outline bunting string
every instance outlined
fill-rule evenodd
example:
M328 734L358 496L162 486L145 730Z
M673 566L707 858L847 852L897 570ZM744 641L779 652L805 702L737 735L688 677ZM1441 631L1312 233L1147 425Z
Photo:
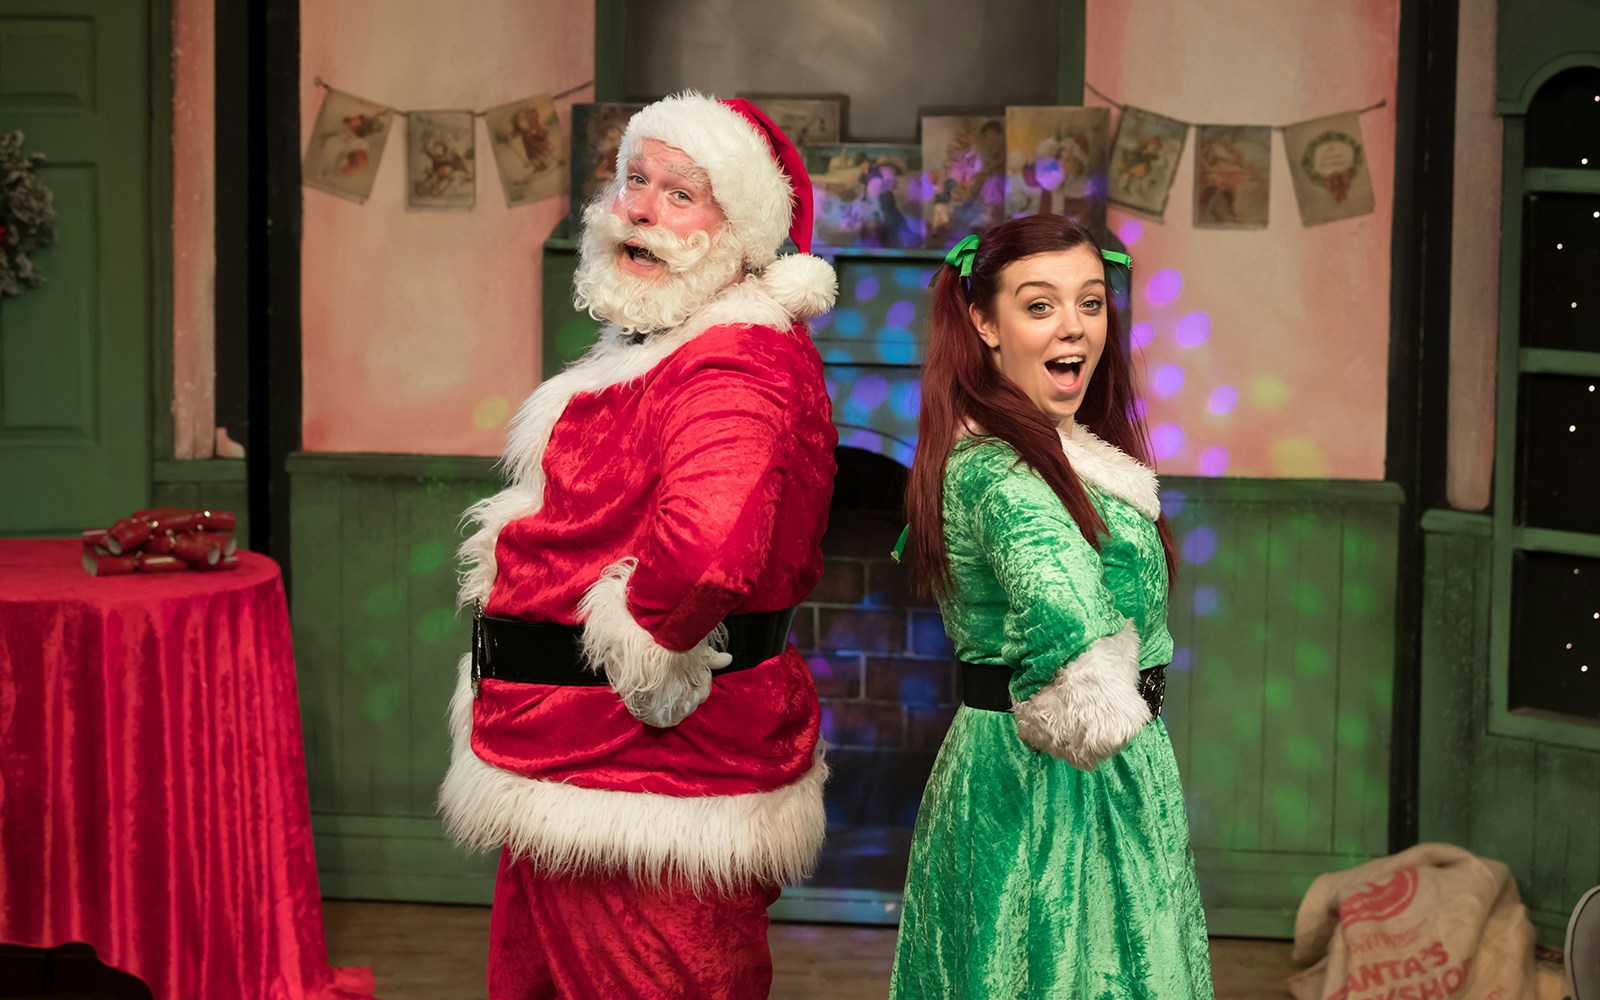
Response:
M558 101L571 96L594 84L594 80L592 79L551 95L551 101ZM315 75L313 79L315 85L328 91L339 90L319 75ZM385 104L384 106L402 115L409 115L413 113L409 111ZM476 117L482 117L486 114L486 110L475 110L471 113Z
M1086 81L1084 87L1107 104L1121 111L1127 108L1125 104L1116 100ZM1386 107L1387 99L1380 99L1379 101L1361 108L1355 109L1348 113L1360 115ZM1194 127L1194 123L1173 118L1171 120L1189 127ZM1291 126L1287 125L1274 125L1270 127L1280 132Z

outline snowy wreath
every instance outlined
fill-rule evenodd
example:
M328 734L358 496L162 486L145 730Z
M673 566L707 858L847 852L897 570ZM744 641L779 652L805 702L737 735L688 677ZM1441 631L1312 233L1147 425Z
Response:
M1338 202L1342 202L1348 193L1351 184L1364 162L1364 151L1361 141L1345 132L1330 130L1318 135L1308 143L1301 161L1301 167L1309 180L1326 188ZM1332 144L1347 146L1350 152L1350 161L1339 170L1322 173L1317 169L1318 155L1321 149Z
M51 191L38 175L36 166L46 158L40 153L23 152L24 135L20 131L0 135L0 298L18 296L25 289L37 287L44 280L30 255L54 242L55 213Z

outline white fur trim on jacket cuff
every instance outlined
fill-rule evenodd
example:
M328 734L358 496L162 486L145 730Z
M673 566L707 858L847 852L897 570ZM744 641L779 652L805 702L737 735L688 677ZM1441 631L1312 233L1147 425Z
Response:
M1098 639L1057 673L1056 677L1030 698L1013 707L1019 737L1031 747L1064 760L1078 769L1089 770L1122 750L1153 717L1139 690L1139 637L1130 621L1120 633Z
M687 651L674 651L660 645L633 617L626 605L627 582L637 567L637 559L629 557L610 565L586 592L578 605L579 618L584 622L582 648L590 669L602 671L631 714L645 724L661 728L675 726L702 704L709 695L713 668L727 665L729 657L715 648L723 643L725 630L719 625L710 636Z

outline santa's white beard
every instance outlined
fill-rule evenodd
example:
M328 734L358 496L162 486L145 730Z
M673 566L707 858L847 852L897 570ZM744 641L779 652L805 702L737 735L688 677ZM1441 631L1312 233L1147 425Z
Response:
M638 228L609 210L615 191L610 191L593 200L584 210L578 265L574 279L574 304L597 319L613 323L626 332L650 332L673 329L681 325L737 277L742 269L743 255L729 227L725 223L714 236L701 231L683 239L658 227ZM662 272L649 277L630 274L619 267L619 248L628 241L644 247L662 261Z

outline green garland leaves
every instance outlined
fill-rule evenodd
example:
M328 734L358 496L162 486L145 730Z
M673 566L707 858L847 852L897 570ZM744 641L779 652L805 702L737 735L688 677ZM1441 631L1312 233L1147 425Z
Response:
M19 131L0 135L0 298L18 296L25 289L37 287L44 279L37 269L31 256L36 251L53 243L55 213L51 191L37 174L37 165L45 159L44 154L23 152L24 135Z

